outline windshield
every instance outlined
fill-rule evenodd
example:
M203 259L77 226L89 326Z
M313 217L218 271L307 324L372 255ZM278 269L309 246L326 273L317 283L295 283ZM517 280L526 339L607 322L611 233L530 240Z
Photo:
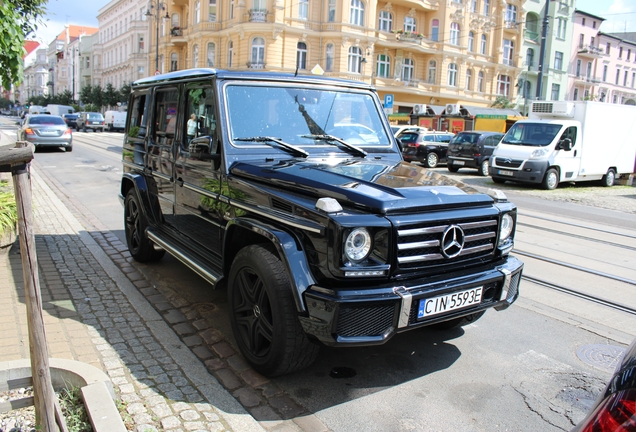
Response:
M353 92L312 87L276 86L234 84L226 87L228 117L232 140L236 146L253 146L255 141L243 139L258 137L272 137L294 146L305 146L330 145L323 139L327 135L339 138L347 143L362 147L371 146L391 146L391 140L384 129L381 114L371 93Z
M506 134L501 142L504 144L520 145L531 146L546 146L550 144L562 127L562 125L541 123L515 123Z

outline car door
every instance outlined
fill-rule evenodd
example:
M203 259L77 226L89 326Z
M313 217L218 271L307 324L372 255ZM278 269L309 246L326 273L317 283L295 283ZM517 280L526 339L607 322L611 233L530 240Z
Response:
M554 163L561 168L560 181L566 181L575 179L579 175L580 165L580 145L577 145L579 136L579 128L576 126L570 126L564 130L559 139L559 142L568 137L572 142L572 146L571 150L557 150L554 160Z
M179 90L177 86L158 87L154 93L152 107L152 114L148 137L146 141L147 147L148 168L157 187L153 192L156 196L163 218L163 222L168 226L176 228L175 213L175 180L174 147L177 130L179 99Z
M220 271L221 242L220 244L221 232L225 224L224 215L227 205L219 199L223 187L220 167L215 90L211 83L198 83L185 86L183 120L180 127L176 160L176 205L175 210L179 231L195 244L211 253L205 256L211 256L213 265L217 265Z

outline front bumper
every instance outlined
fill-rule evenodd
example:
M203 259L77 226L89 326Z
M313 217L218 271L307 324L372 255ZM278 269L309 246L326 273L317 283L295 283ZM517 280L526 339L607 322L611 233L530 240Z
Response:
M514 181L532 183L541 183L548 168L548 163L545 161L533 161L527 160L518 168L510 168L502 166L493 165L494 161L492 157L490 161L489 172L490 176Z
M510 306L518 297L523 263L510 255L504 262L494 266L482 267L476 272L447 276L431 281L421 279L405 281L405 285L374 287L367 289L342 289L311 287L304 294L308 315L299 318L306 333L315 337L326 345L337 346L381 345L398 333L468 315L491 308L502 310ZM419 320L417 316L419 300L457 292L483 286L482 302L476 305Z

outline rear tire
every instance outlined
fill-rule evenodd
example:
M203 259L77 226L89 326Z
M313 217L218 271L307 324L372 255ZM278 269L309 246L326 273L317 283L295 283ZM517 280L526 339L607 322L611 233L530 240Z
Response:
M82 127L82 132L87 132L85 125L83 126Z
M482 317L485 313L485 311L481 311L473 314L447 321L435 324L431 326L433 328L437 330L447 330L462 327L473 323Z
M427 167L431 168L435 168L438 164L439 160L439 158L437 154L433 152L432 152L427 155L426 163Z
M448 171L453 172L453 173L458 172L459 168L452 165L450 165L450 161L448 167L447 165Z
M148 223L143 212L137 195L135 190L131 188L126 197L124 206L125 226L125 234L128 247L130 254L136 261L143 262L150 262L160 260L166 252L161 249L155 249L154 245L146 236L146 230Z
M286 269L270 245L255 244L242 248L234 259L230 272L228 283L228 303L230 307L230 320L237 344L245 360L257 371L266 376L273 376L285 374L307 367L314 362L320 347L309 340L303 330L298 318L295 303Z
M68 152L72 152L73 150L73 146L71 145L66 147L65 146L65 151Z
M552 190L556 189L559 183L559 175L556 169L550 167L547 171L542 182L542 187L546 190Z
M611 187L614 185L616 178L616 174L614 170L610 168L609 170L608 168L607 174L602 178L603 186L607 187Z
M485 159L480 165L479 169L479 173L481 176L485 176L485 177L489 175L489 160L487 159Z

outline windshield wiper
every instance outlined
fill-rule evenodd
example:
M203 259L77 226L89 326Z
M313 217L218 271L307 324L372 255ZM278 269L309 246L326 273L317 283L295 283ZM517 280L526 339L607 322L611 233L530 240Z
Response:
M304 150L300 148L287 143L283 141L279 138L264 136L258 136L256 137L252 137L234 138L234 141L257 142L264 143L272 146L271 143L275 143L285 150L297 156L308 157L309 153Z
M324 141L328 143L332 143L335 142L340 144L352 153L358 155L362 157L366 157L368 153L364 150L354 145L348 143L340 138L327 134L312 134L310 135L303 135L302 138L311 138Z

